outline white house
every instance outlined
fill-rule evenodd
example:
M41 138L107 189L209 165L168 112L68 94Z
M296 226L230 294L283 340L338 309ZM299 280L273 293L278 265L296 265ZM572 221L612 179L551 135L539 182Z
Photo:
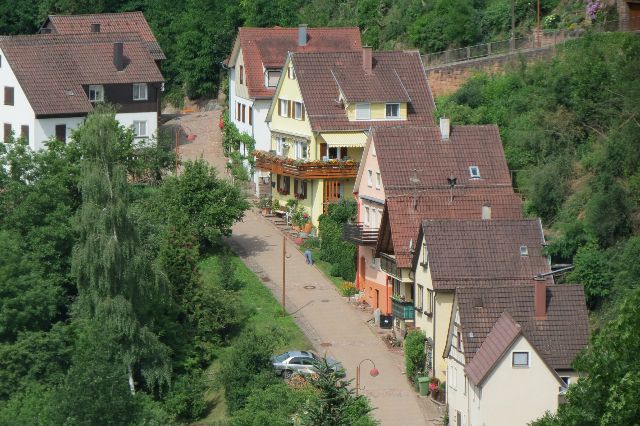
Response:
M0 141L7 141L10 135L26 137L32 150L45 148L45 141L54 138L65 141L70 135L70 131L78 126L97 103L107 102L116 106L116 119L125 126L131 126L139 140L145 140L156 136L158 124L158 116L163 78L145 40L135 33L95 33L62 35L50 33L26 36L0 37L0 124L2 128Z
M446 387L450 426L523 426L549 412L555 412L563 399L566 388L577 379L577 373L571 369L571 363L588 341L588 322L583 287L579 285L549 285L543 280L536 280L532 286L508 286L500 285L484 288L464 288L456 290L445 354L449 358L446 381Z
M286 60L288 52L356 51L361 50L360 33L358 27L346 28L309 28L305 25L300 25L299 28L240 28L230 56L227 61L229 81L229 113L230 119L240 131L253 137L256 143L255 150L269 151L271 147L271 135L265 120ZM262 177L268 180L270 173L258 171L254 176L254 180L257 184ZM246 156L250 154L247 147L241 146L241 154Z

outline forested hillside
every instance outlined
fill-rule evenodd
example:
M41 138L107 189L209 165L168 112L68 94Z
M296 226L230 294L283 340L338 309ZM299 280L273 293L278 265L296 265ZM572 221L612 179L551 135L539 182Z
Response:
M510 34L512 13L510 0L309 0L186 0L182 1L160 0L15 0L0 2L0 35L35 33L47 14L116 12L138 10L143 11L168 58L162 68L170 90L166 98L178 103L185 92L191 98L216 94L222 67L221 63L230 52L237 28L241 25L263 27L278 26L293 26L304 23L314 26L358 26L362 32L363 43L378 49L417 48L425 53L487 41L508 39ZM541 0L542 28L551 28L581 25L584 20L585 4L584 0ZM516 0L514 9L516 35L530 31L535 25L537 10L537 0Z
M526 199L525 205L528 215L541 217L549 235L549 251L555 262L575 264L575 269L559 281L584 283L589 306L593 312L593 338L589 349L576 365L587 377L569 390L569 404L563 407L558 418L547 418L542 424L594 425L599 424L635 424L640 417L640 366L635 358L640 343L637 336L640 271L637 260L640 256L640 76L640 37L628 34L596 34L563 45L553 60L530 65L523 63L502 75L477 75L450 97L438 100L438 114L449 116L455 124L476 124L495 123L499 125L509 165L516 173L516 185Z

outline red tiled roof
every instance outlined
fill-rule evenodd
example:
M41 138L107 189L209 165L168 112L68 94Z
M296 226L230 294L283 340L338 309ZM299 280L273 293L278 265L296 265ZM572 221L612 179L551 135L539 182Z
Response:
M418 52L376 52L372 54L373 61L372 76L367 76L362 65L363 58L362 51L354 52L310 53L294 53L292 59L309 119L313 131L338 131L347 130L358 131L367 130L373 126L399 126L404 124L418 126L435 126L433 116L434 104L421 58ZM391 100L402 101L409 99L407 120L403 122L395 120L360 121L349 121L344 106L339 102L340 90L347 96L351 96L357 100L382 101ZM368 84L372 84L371 88L366 88Z
M37 116L64 114L85 114L93 109L82 85L99 84L122 84L163 82L163 78L157 66L143 42L137 34L104 34L58 35L43 34L39 35L7 37L0 37L0 46ZM113 44L116 40L123 42L125 62L125 70L117 71L113 63Z
M453 289L462 281L491 280L529 280L540 274L551 272L549 263L544 251L544 237L539 219L525 219L507 220L427 220L423 222L418 240L422 241L423 236L427 246L428 261L434 288L438 290ZM526 246L527 254L522 256L520 251L522 246ZM414 263L418 261L419 251L415 252Z
M470 365L476 356L481 356L481 349L503 314L507 312L520 327L521 332L535 348L550 367L557 370L570 369L574 359L587 344L589 334L587 312L583 285L548 285L546 290L547 315L545 319L536 319L534 315L534 287L532 279L529 285L502 285L495 283L486 286L461 288L456 289L456 300L459 308L466 365ZM495 344L493 336L488 344Z
M54 33L63 35L91 33L91 24L100 24L100 33L134 33L139 35L145 42L148 48L155 60L162 60L166 59L149 25L142 12L137 11L133 12L113 13L74 15L51 15L47 18L47 22L50 22Z
M482 383L485 378L515 341L521 334L521 328L507 312L503 312L490 331L475 354L470 361L465 367L464 370L469 380L477 386Z
M381 228L377 250L387 252L389 234L391 239L397 266L403 268L411 266L413 254L410 250L409 245L411 240L416 245L421 222L428 219L482 219L482 206L491 206L491 220L502 219L522 219L522 204L520 198L512 192L511 188L502 187L489 189L479 188L456 188L451 192L447 190L435 190L417 193L414 206L414 195L392 196L387 198L381 222Z
M283 68L288 52L320 52L361 50L360 32L357 27L337 28L307 28L308 37L306 46L298 46L298 28L254 28L240 27L238 34L240 47L243 57L248 91L251 98L272 98L275 93L275 88L264 87L264 68Z
M511 188L511 177L505 157L497 126L492 125L480 126L451 126L449 140L442 140L439 127L379 127L372 130L371 139L375 147L383 185L387 196L407 193L415 188L420 189L449 189L448 178L454 176L457 180L456 186L482 188L501 186ZM478 166L480 179L471 179L469 166ZM417 184L412 182L413 169L419 181Z

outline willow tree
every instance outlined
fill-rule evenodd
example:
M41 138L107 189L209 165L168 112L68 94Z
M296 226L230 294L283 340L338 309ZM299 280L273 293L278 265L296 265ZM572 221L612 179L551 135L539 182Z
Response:
M123 130L115 119L114 111L106 107L101 107L88 116L82 130L78 134L82 151L80 189L82 193L82 203L77 215L79 239L74 249L72 265L77 282L78 296L75 306L75 313L80 319L96 321L104 331L104 338L109 339L116 358L126 369L131 392L135 393L134 375L139 372L148 384L155 386L168 382L170 377L169 350L149 328L151 307L161 295L164 280L141 250L135 227L128 213L130 196L123 156L129 151L123 144Z

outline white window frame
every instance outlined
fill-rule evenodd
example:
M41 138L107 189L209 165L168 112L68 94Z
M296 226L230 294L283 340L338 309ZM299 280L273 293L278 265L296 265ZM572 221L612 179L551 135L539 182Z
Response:
M148 100L148 85L145 83L134 83L133 86L133 100L136 101L144 101Z
M376 183L375 187L376 189L380 189L381 187L381 176L380 172L376 172Z
M274 69L266 69L264 73L264 81L265 87L272 88L277 87L277 85L282 73L282 70ZM270 83L270 74L272 73L276 73L279 72L278 78L272 86Z
M480 171L478 166L473 165L469 167L469 169L470 177L473 179L479 179L481 178Z
M302 102L294 101L293 104L293 113L294 117L293 118L297 120L302 120L303 103Z
M286 99L280 98L279 100L280 104L279 109L280 107L280 114L279 114L281 117L288 118L288 102L290 102Z
M370 221L370 208L367 206L365 206L365 214L364 221L365 225L368 225Z
M363 102L361 103L356 103L355 106L355 116L356 120L370 120L371 118L371 104L369 103Z
M101 85L90 85L89 88L89 98L90 102L104 102L104 87Z
M524 257L524 256L528 256L528 246L526 245L521 245L520 248L520 255Z
M308 142L304 141L296 141L295 144L295 155L296 159L301 159L305 160L308 159Z
M134 132L136 138L147 138L148 136L148 130L147 121L145 120L134 120L132 125ZM144 132L141 132L142 128L141 126L144 126Z
M385 118L390 120L399 119L400 117L400 104L398 103L389 103L385 104ZM389 115L389 107L393 107L391 106L396 106L397 108L397 114L395 115Z
M368 170L367 181L367 183L368 187L372 187L373 183L372 182L372 178L373 174L372 170Z
M377 209L373 208L371 210L371 227L377 227Z
M283 156L284 154L284 152L285 138L281 137L276 137L276 155Z
M415 307L420 311L424 310L423 309L424 304L423 300L424 296L424 286L420 284L416 284L416 298Z
M293 66L293 65L290 64L288 68L288 78L294 80L296 79L295 70Z
M515 368L528 368L530 367L531 359L531 353L528 351L513 351L512 354L512 367ZM526 365L524 364L516 364L515 361L516 355L522 355L526 353L527 361Z

